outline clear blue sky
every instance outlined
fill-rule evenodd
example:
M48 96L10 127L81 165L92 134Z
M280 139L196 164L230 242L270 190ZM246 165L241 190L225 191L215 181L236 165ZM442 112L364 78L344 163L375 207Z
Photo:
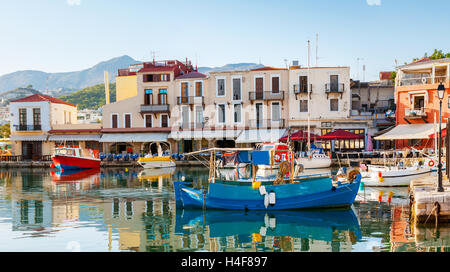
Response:
M450 1L442 0L419 1L409 0L283 0L278 1L252 0L229 0L225 1L205 0L196 1L176 0L164 1L136 0L5 0L0 5L0 74L29 69L50 72L59 72L85 69L101 61L126 54L138 60L151 60L151 51L156 51L156 59L192 59L194 63L197 56L199 66L221 66L229 63L244 62L261 62L266 65L283 67L285 58L291 61L297 58L305 66L307 57L307 40L311 39L312 64L315 64L315 35L319 33L319 66L351 66L351 74L354 78L357 73L357 58L361 58L360 65L360 76L362 80L362 64L366 65L366 80L377 79L379 71L394 69L395 59L401 64L436 48L450 52L450 21L445 11L450 9Z

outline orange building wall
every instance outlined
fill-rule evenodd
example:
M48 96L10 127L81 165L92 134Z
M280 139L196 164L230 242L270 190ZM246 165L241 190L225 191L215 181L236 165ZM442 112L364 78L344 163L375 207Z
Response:
M397 106L396 115L396 125L413 124L434 123L434 117L436 113L436 122L439 123L439 101L437 91L438 84L426 84L428 85L412 86L398 86L396 89ZM420 118L416 119L405 119L405 109L411 108L411 102L409 98L409 92L416 91L424 91L426 90L428 94L428 103L425 105L427 117L423 119ZM449 89L449 82L445 82L446 91L447 90L442 101L442 123L445 124L450 116L450 110L448 106L449 100L448 101ZM434 148L434 142L433 138L428 140L422 140L422 145L417 149L430 148ZM399 149L409 147L408 140L398 140L396 143L396 148Z

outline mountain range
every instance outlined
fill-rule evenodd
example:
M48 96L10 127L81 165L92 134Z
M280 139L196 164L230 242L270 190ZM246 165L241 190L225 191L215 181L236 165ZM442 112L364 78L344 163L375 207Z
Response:
M104 83L104 71L109 71L110 82L115 82L115 78L118 69L125 68L133 64L143 63L126 55L115 58L101 62L90 68L81 71L58 73L48 73L40 71L30 70L19 71L0 76L0 100L9 101L16 98L15 93L25 95L24 89L30 89L37 90L45 94L57 97L70 94L82 89ZM253 69L263 67L264 65L253 63L237 63L235 64L229 64L219 67L201 67L197 70L202 73L229 71L235 70L238 71Z

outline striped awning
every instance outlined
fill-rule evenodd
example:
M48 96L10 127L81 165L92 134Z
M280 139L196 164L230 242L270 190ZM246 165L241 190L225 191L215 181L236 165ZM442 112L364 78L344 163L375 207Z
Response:
M219 140L223 139L234 140L242 133L242 130L236 130L230 129L232 130L215 130L181 131L174 131L170 133L169 138L176 140L187 139L201 140L202 139L212 139Z
M286 131L286 129L256 129L252 130L247 130L243 131L241 135L237 138L236 143L255 143L274 142L278 142L280 138L281 138L285 135Z
M43 141L43 142L47 141L47 139L48 135L44 134L39 134L41 135L11 135L11 141Z
M50 135L48 139L48 141L100 141L101 135L97 134L81 134L71 135L67 134L69 135Z
M154 132L156 133L121 133L103 134L101 137L100 142L114 143L119 142L133 142L131 143L138 142L163 142L168 140L169 133L162 133L158 132L158 133Z

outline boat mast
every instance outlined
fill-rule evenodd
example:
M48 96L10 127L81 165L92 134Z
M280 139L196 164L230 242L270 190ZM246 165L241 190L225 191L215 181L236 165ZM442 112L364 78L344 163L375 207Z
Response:
M311 147L310 130L310 99L309 95L311 91L310 88L310 40L308 40L308 73L307 78L308 78L307 82L308 82L307 86L308 98L307 103L309 104L307 105L308 111L308 119L307 123L308 129L308 139L307 148L309 152Z

